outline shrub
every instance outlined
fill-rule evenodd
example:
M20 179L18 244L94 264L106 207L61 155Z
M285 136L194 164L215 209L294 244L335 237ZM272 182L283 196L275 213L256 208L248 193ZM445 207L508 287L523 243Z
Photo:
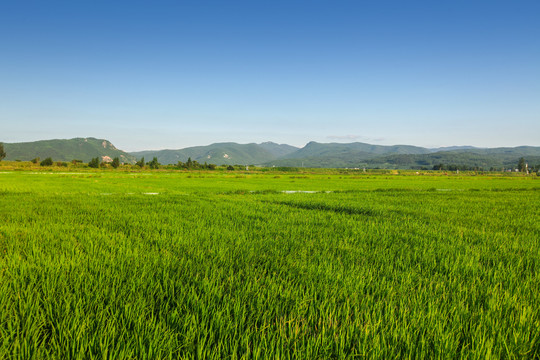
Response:
M149 167L152 169L158 169L160 164L159 163L157 157L154 157L153 160L148 163Z
M40 166L51 166L53 165L53 161L51 157L49 157L40 162Z
M99 158L97 157L95 158L93 158L88 164L89 167L94 168L98 168L100 164Z
M111 166L114 168L118 168L120 165L120 161L118 157L115 157L111 163Z

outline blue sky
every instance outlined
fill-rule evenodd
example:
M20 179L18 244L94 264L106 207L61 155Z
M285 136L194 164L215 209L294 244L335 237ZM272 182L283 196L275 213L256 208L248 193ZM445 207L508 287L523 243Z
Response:
M241 143L271 141L301 146L312 140L322 142L365 142L377 144L408 144L431 147L456 145L497 146L540 145L540 1L338 1L232 1L5 1L0 2L0 142L17 142L56 138L91 137L106 138L123 150L178 148L228 141Z

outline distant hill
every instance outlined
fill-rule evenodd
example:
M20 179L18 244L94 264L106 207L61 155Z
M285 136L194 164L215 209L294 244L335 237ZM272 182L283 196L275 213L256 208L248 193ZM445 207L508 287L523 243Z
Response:
M179 162L186 162L189 158L200 163L206 162L219 165L226 164L255 164L261 164L291 153L299 149L289 145L281 145L269 142L261 144L249 143L251 144L240 144L228 142L226 143L217 143L206 146L191 147L175 150L166 150L131 152L130 154L138 159L143 157L147 160L157 157L159 162L163 164L175 164Z
M540 147L523 146L512 148L477 148L469 146L460 146L436 149L430 149L406 145L383 146L360 143L343 144L339 143L322 143L310 142L303 148L284 157L267 162L266 166L317 167L347 167L351 168L360 167L398 169L417 169L424 168L431 169L435 166L442 164L447 166L488 169L493 168L510 168L515 167L520 157L524 157L527 162L532 166L540 165Z
M368 161L382 155L391 154L427 154L432 151L430 149L407 145L395 145L391 146L375 145L357 142L351 143L320 143L312 141L302 148L288 155L267 163L267 165L286 166L324 167L353 167L366 166Z
M455 150L455 152L464 152L480 154L493 155L501 155L514 156L518 155L523 156L540 156L540 147L526 146L520 146L518 147L510 147L488 148L474 148L463 150Z
M402 169L413 169L426 168L431 169L435 166L443 164L447 168L450 166L454 167L479 168L487 170L492 168L499 169L506 168L504 169L516 168L519 158L523 157L532 167L540 164L540 152L536 155L529 155L525 153L516 152L508 153L480 153L472 151L443 151L430 154L416 155L393 155L380 157L372 159L367 162L366 166L370 167Z
M295 152L299 150L299 148L290 145L284 144L278 144L271 142L265 142L257 145L270 153L277 158L286 156Z
M130 153L138 158L144 157L149 160L156 156L161 164L175 164L179 161L186 162L188 158L202 163L206 162L217 164L249 164L271 166L349 168L357 167L399 169L431 169L440 165L464 168L498 169L515 167L520 157L524 157L532 166L539 164L540 147L532 147L526 146L511 148L477 148L470 146L458 146L431 149L407 145L395 145L389 146L368 144L359 142L351 143L325 143L311 142L302 148L298 148L288 145L268 142L260 144L217 143L212 145L192 147L176 150L146 151Z
M14 143L4 143L4 147L6 152L6 160L17 160L28 161L37 157L43 159L50 157L55 161L70 161L75 159L87 162L96 157L102 157L107 156L111 158L119 157L121 162L134 163L135 159L132 155L118 149L108 140L92 138L76 138L72 139L66 139L44 140L32 142Z
M431 169L441 167L449 169L507 169L516 167L519 160L522 156L531 168L540 167L540 147L524 146L517 147L479 148L468 146L455 146L431 149L408 145L375 145L357 142L353 143L326 143L310 142L302 148L272 142L243 144L227 142L174 150L151 150L127 153L118 149L107 140L91 138L76 138L67 140L46 140L33 142L4 144L7 155L6 160L30 160L37 157L44 158L51 157L56 161L69 161L76 159L86 162L95 157L119 157L123 162L132 163L143 157L149 162L155 156L161 164L176 164L180 161L185 162L190 158L196 162L223 165L243 164L248 165L305 167L352 168L411 169Z
M421 154L428 153L431 151L425 148L407 145L395 145L391 146L375 145L357 142L353 143L319 143L311 141L304 147L286 157L291 158L305 158L325 156L334 156L339 155L345 157L349 156L352 157L369 158L383 154Z

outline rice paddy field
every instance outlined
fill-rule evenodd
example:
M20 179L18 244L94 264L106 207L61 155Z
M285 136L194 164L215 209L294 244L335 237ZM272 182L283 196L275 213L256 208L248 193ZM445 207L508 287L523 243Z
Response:
M292 173L130 172L104 170L95 172L62 172L0 171L0 359L387 359L396 358L507 359L540 357L540 177L530 176L415 174Z

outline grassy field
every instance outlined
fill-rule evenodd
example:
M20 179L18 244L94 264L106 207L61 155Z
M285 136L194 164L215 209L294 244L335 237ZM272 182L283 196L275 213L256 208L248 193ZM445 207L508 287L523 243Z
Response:
M469 176L326 173L126 172L120 171L72 172L0 171L0 359L201 359L454 358L540 358L540 178L533 176Z

